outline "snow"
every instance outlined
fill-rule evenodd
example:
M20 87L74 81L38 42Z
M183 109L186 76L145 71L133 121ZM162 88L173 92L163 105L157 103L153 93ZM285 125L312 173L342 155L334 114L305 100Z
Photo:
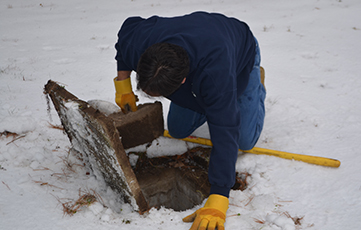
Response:
M148 1L144 0L106 1L64 0L60 1L2 0L0 7L0 133L9 132L18 133L18 137L1 135L0 140L0 229L165 229L184 230L190 228L190 224L181 222L183 218L201 206L182 212L176 212L170 209L153 209L147 214L142 216L132 210L131 205L115 202L114 193L86 171L72 154L69 140L62 131L50 127L49 123L59 125L60 121L52 105L49 112L43 88L49 78L65 85L67 90L84 100L114 101L113 79L116 73L115 52L114 47L117 33L123 21L129 16L139 15L145 17L153 15L172 16L184 14L199 10L218 12L240 19L248 23L260 43L262 56L262 64L265 68L267 93L265 126L257 147L338 159L342 162L340 168L330 168L263 155L240 154L237 164L237 171L250 173L248 190L242 191L232 191L230 197L230 207L227 214L226 229L316 229L320 230L359 229L361 212L361 157L359 153L361 134L361 92L360 66L361 54L361 2L357 0L346 0L262 1L210 0ZM72 216L63 215L61 202L75 201L79 196L79 188L83 191L93 190L100 194L106 207L97 202ZM150 156L179 154L194 145L164 138L154 141L148 152ZM209 138L207 128L203 126L193 134ZM142 103L155 101L140 92L136 91ZM162 101L166 117L169 103L166 99L155 98ZM296 225L290 218L303 218L300 225ZM134 73L132 77L133 89L136 85ZM136 147L147 150L144 146Z

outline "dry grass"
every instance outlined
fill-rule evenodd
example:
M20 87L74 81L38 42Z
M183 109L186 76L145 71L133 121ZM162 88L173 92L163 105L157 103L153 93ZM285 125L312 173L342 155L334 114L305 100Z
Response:
M240 190L243 191L247 189L249 184L247 180L249 178L247 177L253 176L247 172L237 172L236 175L236 179L234 187L232 189L236 190Z
M39 186L44 186L56 188L62 190L63 190L63 188L47 183L49 182L38 181L32 180L36 183L41 185Z
M19 136L19 134L6 131L3 132L2 133L1 131L0 136L5 136L6 138L13 137L13 139Z
M83 165L76 163L72 162L69 158L70 154L69 154L65 157L60 157L60 160L61 158L64 165L65 165L65 169L71 172L75 173L75 171L74 167L83 167Z
M59 130L64 131L64 129L62 125L54 125L49 122L48 123L50 128Z
M13 138L12 141L9 142L5 145L8 145L16 141L17 140L22 138L26 136L24 135L20 135L16 133L5 131L0 133L0 137L5 136L3 137L8 138L12 137Z
M255 196L253 193L248 199L248 202L244 205L247 206L251 203Z
M3 181L1 182L11 191L10 187Z
M51 176L58 177L56 178L61 179L67 181L67 180L70 176L70 174L75 173L76 173L76 167L84 167L84 165L77 163L70 159L71 154L69 149L67 156L60 156L61 161L60 161L55 164L61 163L66 167L62 167L62 171L60 174L59 172L51 174ZM76 161L75 158L74 160Z
M40 166L40 168L34 169L32 170L35 171L52 171L52 170L46 167Z
M299 217L295 216L297 217L293 217L287 212L283 212L282 215L284 215L289 218L292 219L295 225L299 225L300 226L301 224L302 219L303 221L304 215L303 217Z
M253 218L255 222L261 224L265 224L266 222L266 221L261 219Z
M74 200L69 201L67 202L63 202L58 198L56 197L59 202L62 205L63 209L63 214L66 215L72 216L76 213L83 209L84 207L88 207L92 204L96 202L100 202L104 206L103 201L99 194L92 189L87 191L83 191L79 188L79 198L74 201Z

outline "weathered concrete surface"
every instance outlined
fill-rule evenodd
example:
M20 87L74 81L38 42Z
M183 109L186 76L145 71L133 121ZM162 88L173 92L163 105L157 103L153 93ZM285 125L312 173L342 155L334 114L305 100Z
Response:
M103 179L112 189L123 197L124 201L131 204L133 208L141 213L147 211L149 207L140 188L134 173L131 167L127 156L125 152L118 132L114 125L113 119L107 117L99 111L93 108L87 103L79 99L59 85L52 81L48 81L43 92L49 95L59 116L63 126L72 144L74 149L83 154L84 159L88 164L98 179Z
M135 112L131 112L124 114L121 112L108 115L115 121L115 125L119 133L122 138L122 142L125 149L126 149L150 142L162 135L164 131L164 124L162 108L162 104L158 102L139 105L138 110Z

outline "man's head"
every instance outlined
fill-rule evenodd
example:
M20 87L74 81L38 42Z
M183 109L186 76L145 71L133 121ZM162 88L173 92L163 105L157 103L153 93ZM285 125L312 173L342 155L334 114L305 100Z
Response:
M166 43L158 43L149 47L142 55L138 63L137 72L138 89L140 89L151 96L168 96L174 92L183 83L189 72L189 60L187 52L181 47L177 45Z

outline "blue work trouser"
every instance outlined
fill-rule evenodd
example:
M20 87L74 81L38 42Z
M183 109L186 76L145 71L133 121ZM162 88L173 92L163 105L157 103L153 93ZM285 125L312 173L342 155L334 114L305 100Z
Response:
M249 82L243 94L238 99L238 105L240 109L240 115L242 116L240 128L240 137L238 142L240 150L248 150L253 148L258 140L262 130L264 122L265 112L264 102L266 94L265 89L261 83L260 78L260 48L256 39L256 49L255 62L252 70L250 74ZM190 135L199 127L206 122L206 116L192 110L179 106L172 102L170 105L167 122L170 135L176 138L184 138Z

